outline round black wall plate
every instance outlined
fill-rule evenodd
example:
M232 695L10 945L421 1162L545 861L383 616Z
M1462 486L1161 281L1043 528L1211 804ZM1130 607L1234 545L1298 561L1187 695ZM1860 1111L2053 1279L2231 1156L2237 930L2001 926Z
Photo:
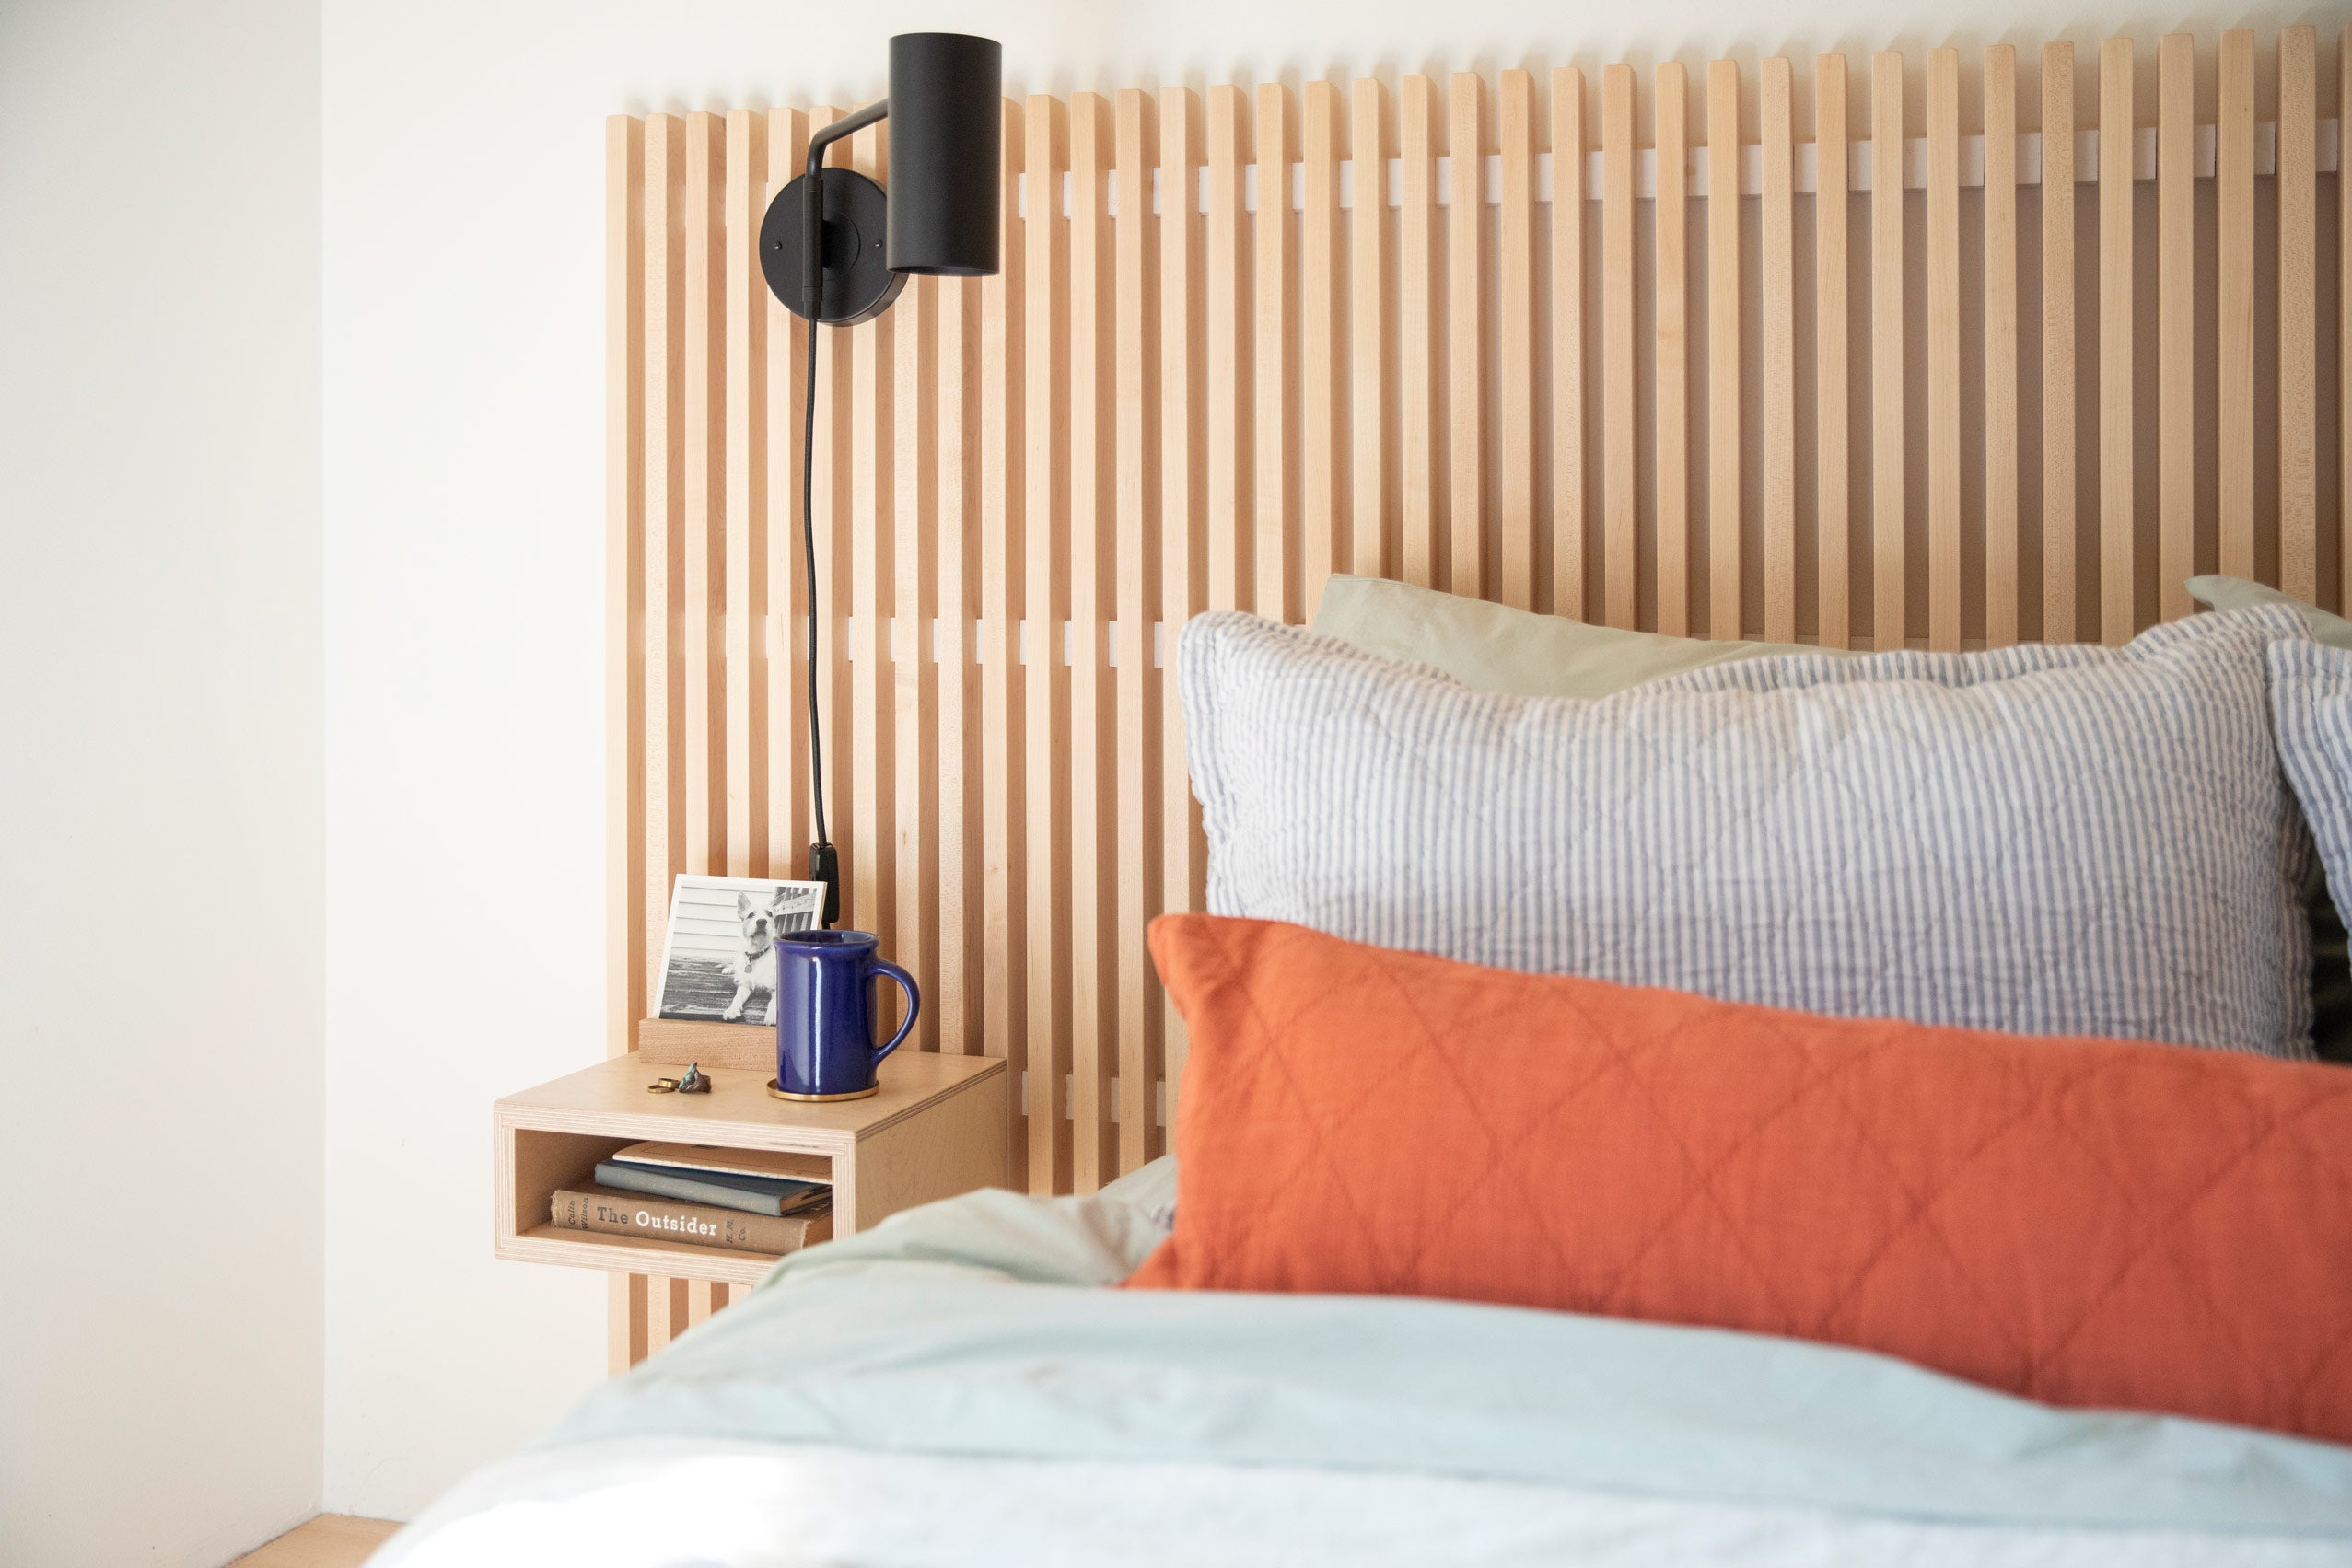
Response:
M879 183L853 170L829 167L821 170L824 219L822 306L815 319L843 327L869 319L889 307L903 285L905 276L886 266L886 196ZM806 317L801 240L808 175L793 179L772 202L762 225L759 241L760 264L771 292L796 314Z

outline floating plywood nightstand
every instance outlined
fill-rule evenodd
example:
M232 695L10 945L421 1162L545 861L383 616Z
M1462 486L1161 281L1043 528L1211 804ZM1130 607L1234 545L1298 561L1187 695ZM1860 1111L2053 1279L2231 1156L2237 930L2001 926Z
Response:
M901 1209L1007 1180L1008 1074L1002 1059L900 1051L880 1064L880 1092L864 1099L828 1104L783 1102L765 1092L766 1072L709 1069L714 1089L706 1095L649 1095L646 1086L676 1070L646 1063L634 1051L495 1102L496 1257L741 1286L755 1283L777 1261L774 1256L553 1227L549 1222L549 1201L555 1191L591 1184L595 1166L629 1143L658 1141L784 1152L806 1157L805 1174L833 1185L833 1236L850 1235Z

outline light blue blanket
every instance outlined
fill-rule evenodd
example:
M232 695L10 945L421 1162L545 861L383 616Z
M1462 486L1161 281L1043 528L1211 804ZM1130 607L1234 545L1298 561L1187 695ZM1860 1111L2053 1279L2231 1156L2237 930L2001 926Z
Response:
M1975 1388L1875 1355L1760 1336L1422 1299L1135 1292L1113 1290L1161 1235L1128 1191L1048 1202L992 1191L906 1213L868 1233L787 1260L757 1292L589 1399L541 1447L643 1435L737 1438L950 1455L1287 1466L1486 1478L1634 1493L1974 1523L2352 1536L2352 1450L2193 1421L2055 1410Z

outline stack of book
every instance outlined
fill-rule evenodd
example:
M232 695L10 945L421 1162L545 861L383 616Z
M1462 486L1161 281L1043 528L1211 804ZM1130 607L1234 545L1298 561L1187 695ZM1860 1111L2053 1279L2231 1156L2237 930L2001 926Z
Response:
M550 1203L553 1226L779 1256L831 1237L831 1184L785 1173L787 1166L806 1164L807 1156L763 1151L731 1150L667 1143L641 1143L623 1148L595 1167L595 1185L555 1191Z

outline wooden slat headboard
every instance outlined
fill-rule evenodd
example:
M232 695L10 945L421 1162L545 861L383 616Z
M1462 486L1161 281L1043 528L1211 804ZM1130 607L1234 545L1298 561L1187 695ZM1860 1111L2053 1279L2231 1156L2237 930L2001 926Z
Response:
M2124 637L2189 608L2178 584L2195 569L2257 575L2334 607L2345 603L2352 204L2335 200L2352 37L2323 92L2313 29L2161 41L2149 98L2131 42L1914 56L1712 64L1696 84L1681 64L1476 75L1032 97L1004 107L1005 269L986 281L915 280L880 320L822 337L814 462L828 789L851 923L876 931L926 986L922 1047L1008 1056L1024 1083L1012 1162L1032 1191L1088 1190L1159 1153L1183 1035L1151 979L1142 933L1154 912L1198 902L1205 864L1169 655L1182 621L1210 607L1305 619L1332 570L1384 575L1626 627L1877 646ZM805 327L766 296L751 250L761 214L833 109L616 117L608 123L611 1040L625 1051L645 1012L673 873L794 874L809 838L798 505ZM887 121L835 154L887 180ZM642 1322L646 1283L616 1284L623 1314ZM2276 89L2256 103L2257 47L2272 50Z

